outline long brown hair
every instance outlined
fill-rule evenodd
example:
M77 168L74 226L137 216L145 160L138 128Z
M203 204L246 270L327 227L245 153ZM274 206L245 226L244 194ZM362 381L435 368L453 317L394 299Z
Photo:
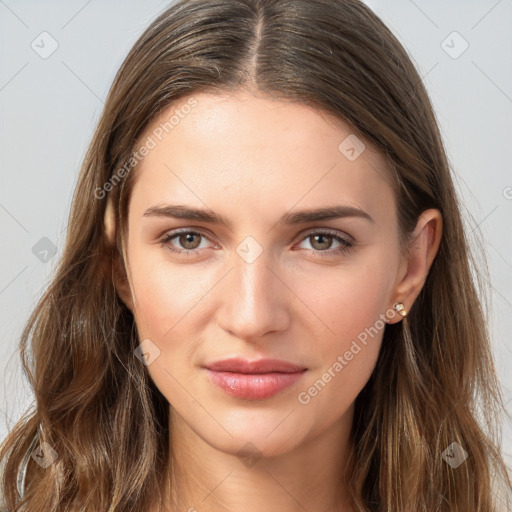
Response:
M24 508L30 512L147 510L160 500L169 459L167 402L155 386L133 352L139 341L133 316L117 295L113 277L117 261L124 265L122 243L133 176L129 162L147 124L172 103L198 93L250 88L270 97L307 104L330 113L352 126L355 133L374 144L386 156L395 188L401 240L406 243L422 211L437 207L444 217L442 242L423 288L408 317L412 346L404 343L404 323L387 325L377 366L356 401L352 439L354 447L346 478L355 510L389 512L489 512L498 510L496 478L507 493L512 487L499 450L502 401L491 354L484 298L477 268L461 220L460 208L433 110L422 81L404 48L376 15L359 0L178 0L152 23L130 51L116 77L81 170L72 205L65 248L52 281L27 322L20 344L23 364L35 394L35 408L18 422L2 445L3 493L8 511ZM23 459L35 439L50 446L58 457L44 469L30 458L22 501L18 497L17 478ZM455 441L469 456L456 470L441 457ZM109 243L104 230L104 213L109 202L119 223L114 244Z

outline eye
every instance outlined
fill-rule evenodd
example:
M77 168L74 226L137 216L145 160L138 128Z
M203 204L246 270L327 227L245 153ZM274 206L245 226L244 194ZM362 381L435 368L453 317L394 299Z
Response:
M339 235L337 232L327 230L323 231L317 231L308 233L303 239L303 241L311 239L310 245L313 247L312 251L320 257L332 257L349 251L353 247L353 243ZM338 242L339 246L333 249L331 248L333 241Z
M200 232L183 230L176 232L176 231L165 234L160 241L163 246L165 245L170 251L188 256L194 255L199 253L201 238L206 239L208 238ZM176 248L171 242L177 238L178 243L183 249Z

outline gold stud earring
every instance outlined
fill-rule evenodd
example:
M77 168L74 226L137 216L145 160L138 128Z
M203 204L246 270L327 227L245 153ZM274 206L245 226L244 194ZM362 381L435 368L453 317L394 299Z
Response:
M405 317L407 316L407 311L405 308L403 303L398 303L398 302L393 305L393 306L400 316Z

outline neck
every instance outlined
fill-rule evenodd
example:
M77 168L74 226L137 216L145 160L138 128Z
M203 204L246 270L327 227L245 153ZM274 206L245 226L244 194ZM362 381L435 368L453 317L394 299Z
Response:
M277 509L281 512L303 512L309 510L324 512L351 512L347 489L344 483L345 465L351 447L349 441L353 411L352 407L338 422L330 426L328 430L309 437L309 441L298 446L284 454L268 456L249 444L245 445L245 452L251 452L247 456L238 449L228 450L213 446L196 434L175 410L171 410L170 420L171 466L169 477L169 490L166 497L166 511L219 512L246 510L250 512L260 512Z

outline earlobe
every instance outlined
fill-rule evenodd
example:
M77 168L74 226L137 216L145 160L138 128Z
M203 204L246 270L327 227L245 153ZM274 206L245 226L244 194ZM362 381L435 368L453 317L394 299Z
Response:
M403 303L406 310L410 310L414 302L420 293L427 279L429 271L440 246L442 234L442 216L439 210L435 209L430 209L423 212L420 216L413 234L411 244L406 263L407 267L405 275L395 289L394 297L399 303ZM396 313L391 322L398 321L402 318Z

